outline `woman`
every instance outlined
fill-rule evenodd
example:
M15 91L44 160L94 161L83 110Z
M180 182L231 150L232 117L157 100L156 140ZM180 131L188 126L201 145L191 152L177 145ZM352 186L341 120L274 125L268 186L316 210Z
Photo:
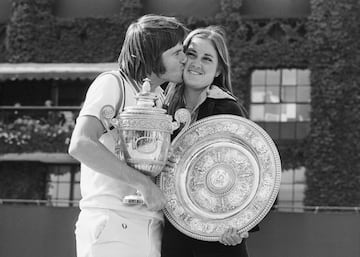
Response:
M225 40L225 33L220 27L214 26L210 26L205 28L200 28L193 31L187 36L184 42L184 50L187 57L187 61L185 65L183 76L184 83L176 85L169 86L167 94L168 112L173 115L178 108L187 108L191 113L192 123L208 116L219 114L231 114L235 115L246 116L246 112L244 108L237 103L236 99L232 94L229 56ZM193 239L181 233L166 220L162 244L162 257L208 256L211 257L219 256L224 257L228 256L247 257L248 255L244 237L249 237L247 232L240 234L233 228L228 229L220 238L219 242L209 242Z

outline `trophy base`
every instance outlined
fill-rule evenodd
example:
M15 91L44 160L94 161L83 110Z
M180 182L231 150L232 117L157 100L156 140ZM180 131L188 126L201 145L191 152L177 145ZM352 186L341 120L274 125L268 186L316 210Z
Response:
M127 205L142 205L144 204L144 200L142 196L140 195L128 195L123 198L123 203Z

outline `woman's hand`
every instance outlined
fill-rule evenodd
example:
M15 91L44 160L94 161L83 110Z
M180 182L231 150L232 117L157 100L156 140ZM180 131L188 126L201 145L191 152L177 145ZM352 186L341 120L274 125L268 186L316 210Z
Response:
M237 233L239 232L234 228L228 228L230 229L226 230L220 238L219 242L225 245L229 246L234 246L240 244L244 238L248 238L249 234L248 232Z

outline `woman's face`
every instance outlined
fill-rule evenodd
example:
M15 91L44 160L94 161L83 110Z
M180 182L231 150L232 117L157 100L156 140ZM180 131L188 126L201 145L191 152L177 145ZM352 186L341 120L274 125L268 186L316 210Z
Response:
M200 38L195 36L191 41L188 48L185 53L187 56L187 61L185 65L183 77L185 85L194 89L203 89L210 85L218 74L218 56L216 51L213 45L210 40Z

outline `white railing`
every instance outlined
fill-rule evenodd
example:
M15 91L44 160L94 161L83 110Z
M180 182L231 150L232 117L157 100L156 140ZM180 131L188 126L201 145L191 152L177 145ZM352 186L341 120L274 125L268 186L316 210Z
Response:
M79 205L79 201L77 200L59 200L51 199L47 200L27 199L0 199L0 205L3 204L29 204L43 206L65 207L74 207Z

